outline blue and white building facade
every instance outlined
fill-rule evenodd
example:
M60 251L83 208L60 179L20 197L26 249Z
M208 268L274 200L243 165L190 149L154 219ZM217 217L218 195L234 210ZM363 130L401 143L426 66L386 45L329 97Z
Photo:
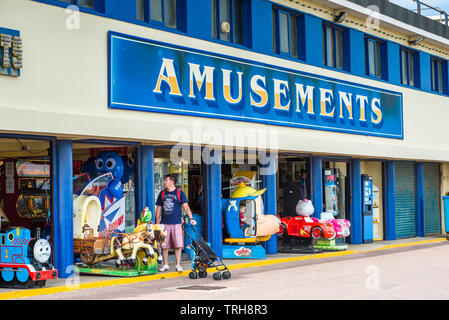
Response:
M317 214L326 209L324 179L325 169L340 168L345 176L345 217L351 220L351 244L360 244L369 240L390 240L444 233L444 218L441 198L449 189L449 147L445 138L449 108L449 27L441 24L434 33L424 29L419 20L396 18L386 0L371 0L369 8L355 0L128 0L2 0L0 7L1 59L0 138L42 139L50 143L52 166L54 257L60 276L69 276L73 270L73 230L72 211L73 145L80 141L132 146L137 149L137 213L147 205L154 209L154 167L155 149L170 146L205 151L197 158L189 152L189 161L220 160L206 162L207 237L217 252L221 253L223 239L221 213L222 166L227 155L243 150L247 156L254 150L260 168L277 166L287 154L307 159L308 187ZM362 179L363 174L372 176L380 194L377 233L368 239L365 235L362 202ZM280 202L279 170L266 170L259 175L268 189L264 196L265 211L276 214ZM265 243L267 254L277 254L276 236ZM262 150L270 155L264 163Z

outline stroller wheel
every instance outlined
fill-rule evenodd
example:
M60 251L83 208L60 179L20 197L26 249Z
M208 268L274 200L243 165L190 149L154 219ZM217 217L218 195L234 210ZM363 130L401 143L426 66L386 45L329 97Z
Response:
M221 280L222 278L222 276L220 272L217 272L213 274L213 279L216 280Z
M222 275L223 279L224 279L226 280L231 278L231 274L230 271L224 271Z
M206 278L208 274L207 275L207 271L203 270L199 270L198 274L199 278Z
M189 274L189 278L192 279L197 279L198 276L196 272L195 271L191 271Z

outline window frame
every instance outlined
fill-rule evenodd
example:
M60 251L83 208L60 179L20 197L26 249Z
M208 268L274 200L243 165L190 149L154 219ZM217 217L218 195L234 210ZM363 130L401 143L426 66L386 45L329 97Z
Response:
M137 21L154 25L175 30L179 30L178 12L179 8L178 1L174 0L175 10L174 8L175 14L174 20L176 25L174 26L167 25L166 16L166 0L161 0L161 21L157 20L151 18L151 0L141 0L143 4L143 20L138 18L138 0L136 0L136 21Z
M345 65L345 53L348 49L345 49L345 32L348 30L338 25L325 21L323 21L322 31L323 55L323 65L328 67L337 69L342 70L346 70ZM332 29L332 53L333 65L329 65L328 52L328 28ZM337 30L341 35L341 47L337 49ZM341 50L341 68L338 64L338 56L337 52Z
M443 59L433 56L430 57L430 61L431 91L434 92L443 94L447 94L447 80L445 81L447 77L447 72L445 72L445 66L447 70L447 61Z
M400 47L400 80L402 85L413 87L418 87L417 79L418 81L417 73L418 69L417 60L416 62L419 52L406 47ZM405 54L406 62L405 60L406 71L406 75L403 68L404 67L403 54ZM409 77L412 73L413 78ZM407 77L404 80L404 74ZM413 70L410 70L411 68L412 66Z
M296 12L290 11L273 5L272 10L273 39L273 52L280 55L291 57L296 59L300 58L299 35L300 33L298 29L300 23L298 18L302 15ZM280 17L283 13L287 18L287 38L288 52L282 50L281 36L281 32ZM292 34L292 30L294 30L296 34ZM292 27L292 21L294 21L294 25Z
M383 59L382 48L385 43L385 41L365 34L365 73L367 76L379 79L383 79L383 74L384 76L385 71L383 67ZM373 74L371 71L370 43L374 44L374 68L375 72Z
M229 15L229 20L230 27L229 36L229 40L221 38L221 25L222 21L220 21L220 0L211 0L211 38L216 40L234 44L239 45L245 45L245 35L244 31L245 27L245 21L244 17L245 13L245 9L244 0L222 0L227 2L227 4ZM236 31L236 11L235 9L237 1L239 1L240 5L241 15L241 19L240 23L241 29ZM240 35L236 36L238 32ZM240 41L237 40L239 37Z
M75 6L87 9L99 11L101 7L100 6L100 1L96 0L92 0L92 8L91 6L81 5L79 3L80 0L56 0L58 1L65 4L70 5L75 5Z

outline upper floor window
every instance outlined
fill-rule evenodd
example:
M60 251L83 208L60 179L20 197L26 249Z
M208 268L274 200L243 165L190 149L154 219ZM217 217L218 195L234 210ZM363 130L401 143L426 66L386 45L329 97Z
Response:
M243 26L243 0L211 0L211 16L212 20L211 27L211 33L213 38L239 44L243 44L244 40Z
M292 12L286 11L279 8L273 8L272 13L273 35L273 51L279 54L289 55L293 57L298 57L298 15Z
M336 68L340 69L344 69L344 55L346 51L344 43L345 29L333 24L325 23L323 25L323 33L322 37L323 41L323 64L327 66Z
M445 88L447 85L447 62L441 59L435 57L431 57L431 90L437 92L442 93L447 90Z
M90 8L94 9L94 0L59 0L59 1L67 3L78 6Z
M381 40L369 37L365 37L365 64L366 74L369 76L380 78L382 77L382 47L383 43Z
M136 16L137 20L164 25L164 26L172 28L177 28L176 1L177 0L136 0Z
M416 70L418 70L417 65L418 56L417 52L406 48L400 48L400 59L401 79L401 83L405 85L412 86L416 86Z

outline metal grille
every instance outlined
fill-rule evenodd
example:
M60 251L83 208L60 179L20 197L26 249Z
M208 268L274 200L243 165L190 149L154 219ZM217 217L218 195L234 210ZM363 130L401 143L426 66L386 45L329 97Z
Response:
M440 172L438 163L423 163L424 187L424 230L426 234L440 233L441 231L440 197Z
M415 174L414 162L395 162L395 197L396 201L395 205L396 209L396 235L398 239L403 238L416 237L416 209Z

